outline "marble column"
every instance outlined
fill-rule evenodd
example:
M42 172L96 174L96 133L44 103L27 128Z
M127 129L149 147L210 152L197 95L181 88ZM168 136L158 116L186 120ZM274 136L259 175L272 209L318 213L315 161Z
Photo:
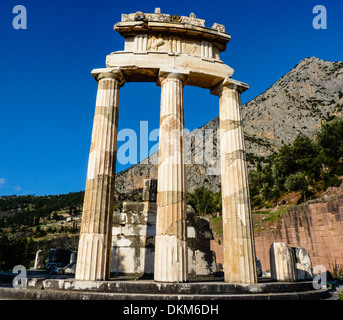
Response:
M154 277L155 281L166 282L186 282L188 275L187 260L186 195L183 134L184 136L184 114L183 91L185 76L177 73L165 73L160 76L161 94L161 104L159 150L158 176L157 215L155 245L155 254Z
M118 119L119 97L120 87L123 83L123 78L120 71L108 69L99 69L92 72L98 83L98 87L89 158L85 193L83 209L79 244L75 279L80 280L105 280L109 279L110 271L110 266L112 231L112 218L114 206L114 190L117 144Z
M244 135L242 123L240 95L242 91L246 90L248 86L235 80L225 81L212 92L220 97L220 144L221 166L222 207L223 227L224 270L225 282L232 283L244 283L249 284L257 282L254 237L253 233L247 169L245 150Z

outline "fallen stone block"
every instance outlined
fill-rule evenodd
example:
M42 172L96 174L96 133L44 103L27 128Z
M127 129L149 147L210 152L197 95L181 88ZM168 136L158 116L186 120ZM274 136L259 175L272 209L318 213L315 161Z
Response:
M282 282L294 282L297 280L296 263L294 251L293 249L287 246L287 244L280 242L271 244L270 252L270 256L271 276L272 280Z

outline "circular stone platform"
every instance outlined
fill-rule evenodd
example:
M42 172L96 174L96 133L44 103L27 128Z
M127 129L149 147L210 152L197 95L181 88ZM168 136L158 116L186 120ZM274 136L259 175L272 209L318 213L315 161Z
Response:
M57 279L35 278L28 281L27 289L0 288L0 297L5 297L17 299L62 300L175 300L316 300L329 298L331 293L326 289L315 290L311 281L290 283L274 282L264 280L257 284L230 284L219 281L211 281L180 283L159 283L152 280L140 280L136 281L128 280L94 281L80 281L73 279Z

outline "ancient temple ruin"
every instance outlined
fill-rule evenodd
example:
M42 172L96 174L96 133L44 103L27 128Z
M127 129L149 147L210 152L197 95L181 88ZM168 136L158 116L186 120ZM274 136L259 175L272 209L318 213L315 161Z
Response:
M143 202L138 202L128 201L123 203L123 209L115 212L113 219L112 239L111 274L127 276L132 276L140 278L150 278L154 273L155 244L157 205L156 201L157 189L157 180L153 179L145 179L143 190ZM194 210L189 206L187 206L187 219L186 223L187 231L187 241L188 275L191 277L213 275L221 269L217 265L215 252L211 251L211 242L214 238L210 226L208 219L196 216Z
M110 277L115 173L117 142L119 99L120 88L127 82L155 82L161 90L157 208L154 265L154 280L162 282L184 282L188 280L188 252L187 245L185 168L184 161L184 110L183 97L184 87L188 85L208 89L213 94L219 97L221 170L224 245L224 267L225 281L232 283L257 283L254 243L248 185L248 180L241 112L240 94L249 86L232 78L234 70L220 60L220 54L225 51L231 37L226 33L223 25L215 23L211 28L205 26L205 21L197 18L192 12L189 17L161 13L158 7L153 14L139 12L122 15L121 22L114 25L114 30L120 33L125 40L124 50L111 53L106 58L106 68L92 70L92 74L98 83L98 88L89 159L76 272L76 280L106 280ZM117 259L124 258L119 255Z

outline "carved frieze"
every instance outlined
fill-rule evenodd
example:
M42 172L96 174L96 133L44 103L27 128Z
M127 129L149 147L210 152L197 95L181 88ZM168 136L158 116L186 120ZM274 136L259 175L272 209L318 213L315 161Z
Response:
M189 24L198 26L205 27L205 20L198 19L194 13L191 13L189 17L183 16L174 15L166 14L162 14L159 8L155 8L155 13L144 13L139 11L135 13L129 14L122 14L121 21L122 22L147 21L146 22L152 21L150 22L160 22Z
M212 27L212 29L214 29L218 31L218 32L225 33L225 26L221 24L215 23L214 24Z

